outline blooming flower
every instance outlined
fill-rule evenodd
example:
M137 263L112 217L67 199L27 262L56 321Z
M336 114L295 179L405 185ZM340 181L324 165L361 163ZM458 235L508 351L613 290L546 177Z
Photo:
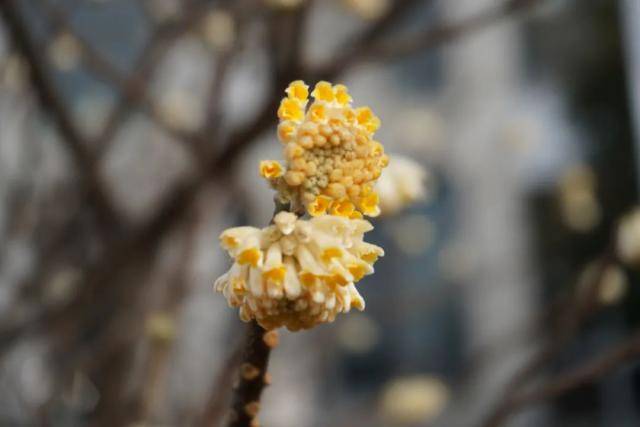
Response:
M220 237L221 245L235 261L230 270L215 282L215 289L223 293L231 307L239 307L241 320L248 321L254 318L264 329L272 329L284 326L293 331L310 328L320 323L333 321L338 313L347 312L353 307L363 311L365 303L354 285L364 276L373 272L373 263L384 253L381 247L364 242L363 234L373 228L367 220L325 215L306 220L299 219L291 212L280 212L274 218L273 224L262 229L251 227L238 227L225 230Z
M573 230L579 232L588 232L598 225L601 220L602 214L600 205L598 201L596 191L597 183L595 174L590 167L583 165L571 166L565 173L560 180L558 188L561 218L567 226Z
M368 107L352 108L351 103L352 99L346 86L322 81L318 83L310 94L308 86L303 81L294 81L289 86L278 110L279 119L278 136L284 147L285 164L283 173L273 173L261 164L261 175L270 182L284 200L290 201L294 209L302 206L312 216L327 214L358 218L364 215L376 217L379 213L379 198L373 186L389 160L381 144L372 137L380 125L380 121ZM314 99L310 103L309 95ZM268 162L272 165L278 162Z
M390 0L343 0L343 3L353 12L363 19L370 20L374 20L380 18L388 9L390 5Z
M406 377L399 377L390 381L384 388L381 401L381 407L383 415L394 424L403 425L411 425L434 420L445 408L450 399L450 391L448 386L438 378L424 375L414 375Z
M629 265L640 266L640 209L637 208L625 216L618 227L617 238L617 249L618 255L622 261Z
M411 204L426 197L425 181L427 177L427 172L420 164L407 157L394 155L393 160L385 172L378 181L375 187L380 199L379 203L382 215L391 215L397 213Z
M218 51L225 51L231 48L236 38L236 22L231 14L223 10L214 10L207 13L202 20L201 27L202 36L205 42Z

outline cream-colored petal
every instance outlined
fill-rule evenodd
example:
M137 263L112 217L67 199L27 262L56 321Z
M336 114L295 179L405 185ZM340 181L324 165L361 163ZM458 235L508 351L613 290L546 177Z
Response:
M286 272L284 284L284 288L287 298L294 299L298 297L301 293L301 286L296 269L295 262L292 257L285 257L284 263L286 268Z
M276 214L274 218L274 222L282 234L287 235L291 234L294 231L297 219L296 215L290 212L283 211Z
M249 271L249 289L252 295L256 297L260 297L265 293L263 288L261 271L256 268L251 268Z

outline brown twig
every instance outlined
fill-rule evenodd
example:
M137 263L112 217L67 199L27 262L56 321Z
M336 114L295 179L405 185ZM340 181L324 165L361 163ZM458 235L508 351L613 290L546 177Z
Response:
M228 423L228 427L254 427L258 425L257 418L260 407L260 399L264 388L269 382L267 367L271 349L275 345L268 334L278 334L274 331L267 332L253 320L247 326L246 339L243 348L238 380L238 385L234 389Z
M512 415L526 406L539 403L558 397L574 390L584 385L595 382L619 368L624 364L637 359L640 355L640 332L637 332L628 339L609 350L599 357L555 378L550 379L547 383L536 389L531 391L513 395L494 417L483 425L495 427L501 425Z

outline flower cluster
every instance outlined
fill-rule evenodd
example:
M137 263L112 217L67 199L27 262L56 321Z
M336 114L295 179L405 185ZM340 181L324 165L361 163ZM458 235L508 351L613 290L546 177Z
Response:
M263 161L260 165L260 172L278 192L282 199L292 204L293 208L302 207L312 216L327 214L359 219L363 215L375 216L379 215L379 198L374 189L374 184L389 161L381 143L372 139L381 122L368 107L352 108L351 103L352 99L345 85L333 85L323 81L318 83L310 95L308 86L301 81L294 81L286 90L287 96L282 99L278 112L279 119L278 136L284 147L285 167L276 161ZM314 100L309 103L309 94Z
M617 234L617 255L624 263L630 266L640 266L640 208L636 208L623 217L618 227Z
M377 183L375 188L380 197L380 203L381 215L385 216L396 214L417 201L427 198L428 193L425 182L428 182L429 175L422 165L410 158L393 154L393 161Z
M225 230L220 237L222 246L235 261L231 269L216 281L215 288L224 294L231 306L240 308L240 318L245 321L255 319L264 329L272 329L284 326L293 331L310 328L320 323L332 321L339 312L349 312L351 306L363 311L365 303L354 284L364 276L373 272L373 265L379 256L384 254L382 248L363 241L363 234L373 228L367 220L325 215L306 220L299 219L291 212L280 212L274 218L274 223L266 228L238 227Z

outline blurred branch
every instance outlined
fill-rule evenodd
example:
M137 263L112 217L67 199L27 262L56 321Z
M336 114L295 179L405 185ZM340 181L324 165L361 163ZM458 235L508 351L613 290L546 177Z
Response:
M316 67L316 75L324 79L329 79L362 62L383 62L403 59L409 56L458 40L463 37L490 26L521 12L529 9L546 0L509 0L499 6L479 12L472 16L453 23L443 23L433 28L429 28L403 39L381 40L376 35L376 31L385 31L387 16L381 18L380 22L364 33L355 48L350 48L336 61L331 60L326 64ZM407 0L395 7L410 6L412 2ZM402 10L394 12L398 15L406 11ZM390 12L394 11L393 7Z
M146 336L142 339L148 342L148 351L143 364L146 373L142 379L142 383L134 394L132 408L133 421L141 423L145 425L157 422L155 418L162 403L162 393L165 389L170 354L176 339L176 332L183 303L190 289L190 279L189 275L195 253L195 247L197 243L198 219L194 213L194 218L190 218L186 221L181 252L174 272L169 279L169 286L159 305L155 310L151 308L144 310L142 314L146 316ZM131 341L129 347L129 357L132 361L134 355L135 341L140 338L136 336ZM153 321L153 316L161 320L161 326L165 328L150 327L150 320ZM121 375L128 375L125 370Z
M139 84L141 82L148 82L152 80L152 74L161 60L168 42L166 33L160 29L153 34L134 65L135 75L129 77L124 85L118 89L119 98L106 120L100 133L95 142L96 157L101 158L108 150L116 133L129 113L141 104L150 105L137 99L141 90ZM184 139L185 135L174 130L154 113L151 118L159 127L178 139ZM146 94L142 93L139 98L146 99Z
M209 393L209 397L206 402L204 412L201 417L200 425L205 426L215 426L219 425L220 420L224 414L224 410L228 404L228 399L233 381L233 377L239 367L242 354L242 347L236 344L236 349L230 353L224 363L219 367L211 388Z
M607 248L596 264L595 270L585 283L578 283L574 288L574 295L568 301L557 325L552 329L552 337L549 343L538 351L527 363L514 374L505 387L502 396L496 405L490 412L486 420L482 425L487 427L498 425L501 421L502 414L510 404L513 395L532 377L557 357L571 340L579 331L584 322L598 307L598 298L604 276L608 268L617 262L613 241Z
M43 58L30 34L26 23L20 14L14 0L0 1L0 12L9 30L16 48L25 58L30 67L30 76L35 90L45 113L50 115L60 132L63 140L82 178L80 182L84 187L91 204L95 207L98 217L103 224L111 226L118 226L119 217L109 198L108 194L94 158L88 151L88 144L76 127L66 105L57 90L47 63Z
M626 363L637 360L640 355L640 332L636 332L631 337L609 350L599 357L573 370L558 376L549 380L538 389L510 396L502 408L482 425L488 427L497 427L505 422L509 416L526 406L538 403L561 396L582 386L599 380L619 368Z
M201 157L197 149L199 145L193 142L199 138L196 134L182 131L167 123L159 113L148 89L148 83L151 78L151 73L166 51L166 44L188 31L195 20L200 17L203 10L202 6L189 12L183 21L177 22L160 27L152 36L134 68L133 75L127 76L119 70L74 29L67 15L63 9L47 0L40 0L47 12L50 19L58 29L70 33L80 45L82 53L81 57L87 67L96 73L97 77L114 87L121 97L121 101L114 109L103 131L94 145L103 153L119 122L133 106L140 108L147 113L156 124L186 146L195 159L199 161Z
M248 24L250 17L250 13L247 9L251 9L252 5L244 1L228 1L224 4L228 12L234 17L235 27L235 34L232 44L216 52L214 72L206 97L206 107L205 122L200 134L200 138L206 142L202 151L209 157L214 153L214 146L211 142L222 139L222 125L224 114L223 110L224 92L226 79L233 60L241 49L244 42L244 31Z
M365 55L377 61L397 60L456 40L470 33L474 33L508 18L516 14L523 12L544 1L545 0L508 0L499 6L479 12L472 16L455 23L444 24L401 40L396 40L372 46Z
M388 9L386 13L365 29L353 37L345 43L342 52L338 54L336 58L332 58L327 64L318 66L314 68L319 80L331 80L334 76L343 72L348 69L366 56L366 52L377 42L382 38L402 19L407 16L412 9L422 3L432 3L434 0L396 0Z

